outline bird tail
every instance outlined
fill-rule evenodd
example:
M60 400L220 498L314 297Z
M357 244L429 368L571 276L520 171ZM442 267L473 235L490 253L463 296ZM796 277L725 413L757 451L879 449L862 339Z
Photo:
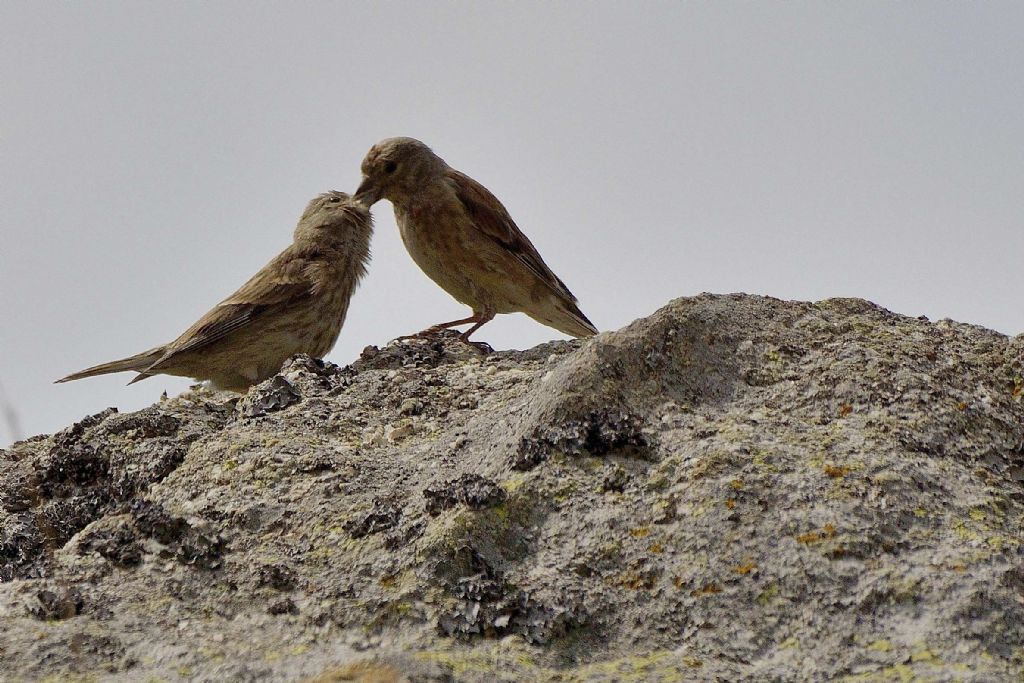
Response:
M142 372L158 361L164 355L164 347L158 347L153 349L122 359L94 366L69 375L55 381L55 383L61 383L99 375L128 371ZM143 374L136 378L133 382L148 375Z
M560 299L555 302L554 310L555 314L545 318L533 316L539 321L573 337L579 338L597 335L599 332L593 324L582 312L574 302L566 299Z

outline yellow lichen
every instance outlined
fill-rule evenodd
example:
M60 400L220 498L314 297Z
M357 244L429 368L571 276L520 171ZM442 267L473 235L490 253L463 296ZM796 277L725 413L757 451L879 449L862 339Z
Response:
M814 544L826 539L836 536L837 531L835 526L830 523L826 523L820 531L812 531L797 535L795 538L798 542L809 545Z
M772 602L780 593L780 587L776 584L771 584L760 593L757 598L757 602L762 606L766 606Z
M732 568L732 572L742 575L746 575L757 569L758 565L749 557L744 560L743 563Z
M911 662L931 662L937 659L935 656L928 648L921 648L911 653Z
M721 593L722 589L714 582L710 582L697 589L691 591L690 595L693 597L703 597L716 594Z
M843 466L826 465L824 468L824 472L828 477L835 478L839 478L843 477L850 472L850 468Z

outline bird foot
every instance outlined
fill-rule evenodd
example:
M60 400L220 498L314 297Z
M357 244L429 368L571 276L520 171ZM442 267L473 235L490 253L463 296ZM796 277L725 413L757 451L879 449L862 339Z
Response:
M459 336L459 341L471 347L472 347L483 355L488 355L494 352L494 350L492 346L486 342L480 341L472 341L466 338L462 335Z
M486 342L478 341L473 341L469 339L469 333L458 333L458 331L445 327L431 327L416 333L397 337L392 341L399 342L411 340L445 340L458 341L467 345L473 348L481 354L485 355L495 352L492 346Z

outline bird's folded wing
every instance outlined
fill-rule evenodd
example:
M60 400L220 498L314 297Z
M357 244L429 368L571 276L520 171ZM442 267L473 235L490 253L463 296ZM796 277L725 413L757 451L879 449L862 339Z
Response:
M534 246L516 225L505 208L495 196L482 185L463 173L451 169L449 175L458 198L473 220L477 228L484 234L498 242L523 263L528 269L557 294L575 303L576 298L561 279L547 266Z
M187 352L202 350L261 317L287 306L301 305L312 294L312 283L305 273L305 262L298 259L289 261L284 259L287 254L282 254L252 278L236 292L213 308L169 346L166 354L149 369L156 368L175 355Z

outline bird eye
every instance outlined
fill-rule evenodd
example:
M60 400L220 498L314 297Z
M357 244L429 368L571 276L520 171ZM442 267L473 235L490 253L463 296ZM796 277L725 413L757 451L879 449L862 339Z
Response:
M332 196L327 200L331 203L337 203L341 201L341 198L336 196Z
M392 161L387 161L384 166L384 171L387 173L392 173L396 170L397 166L396 162Z

